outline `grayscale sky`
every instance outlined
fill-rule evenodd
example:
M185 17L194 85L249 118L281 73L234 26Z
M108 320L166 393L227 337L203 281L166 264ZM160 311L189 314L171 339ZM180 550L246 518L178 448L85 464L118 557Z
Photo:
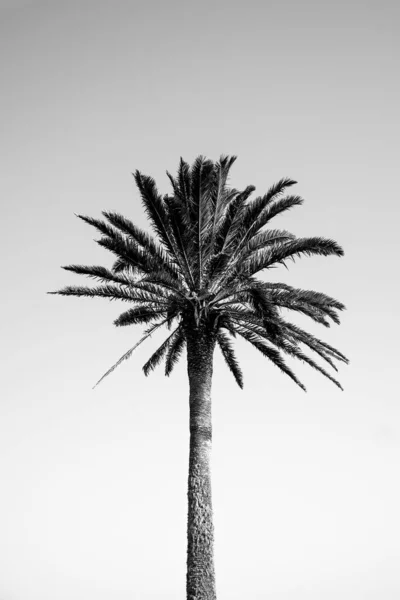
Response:
M297 372L309 389L305 394L251 348L238 344L246 385L241 392L218 355L215 364L213 472L218 600L396 600L400 597L400 452L398 219L399 117L399 5L396 1L156 2L7 0L0 9L1 227L2 304L0 410L0 600L173 600L185 597L186 541L186 492L188 457L188 388L184 363L166 380L161 370L146 379L140 369L161 337L155 337L95 390L90 389L104 371L138 339L140 328L115 328L112 322L125 307L108 301L48 296L45 291L88 281L59 268L71 263L112 265L112 256L94 243L95 231L74 216L75 212L99 217L101 210L114 208L146 228L146 221L131 174L136 168L155 177L162 191L169 189L165 170L176 171L180 155L190 162L200 153L217 160L221 153L239 155L230 179L235 188L255 184L259 194L284 175L294 178L306 204L277 219L275 225L302 235L320 235L336 239L346 250L345 258L305 258L272 276L302 287L324 291L347 304L341 326L322 331L308 326L349 356L352 364L339 370L344 392L300 363Z

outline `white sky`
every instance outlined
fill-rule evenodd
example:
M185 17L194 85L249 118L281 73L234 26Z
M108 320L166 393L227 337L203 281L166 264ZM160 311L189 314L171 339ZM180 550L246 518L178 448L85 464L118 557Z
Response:
M346 248L345 258L305 258L272 277L333 295L349 306L341 326L326 330L308 326L350 357L352 365L339 371L344 393L302 364L295 367L308 389L307 395L248 346L238 345L246 386L241 392L218 355L215 364L213 479L218 599L331 600L393 600L400 597L400 520L399 513L400 407L398 389L398 264L399 10L396 2L104 2L3 2L0 13L1 124L2 290L0 441L0 600L170 600L185 596L186 494L188 451L188 392L185 363L167 380L160 370L147 379L140 370L161 337L150 341L94 391L90 389L102 373L140 336L140 328L115 329L111 321L127 307L106 301L48 296L44 292L87 281L59 268L70 263L111 265L113 258L94 243L95 231L74 217L74 212L98 216L103 209L118 210L142 226L147 226L130 173L137 168L156 177L162 191L169 190L165 170L176 171L180 155L191 162L200 152L216 160L221 153L238 154L231 180L235 188L254 184L260 194L283 175L295 178L307 203L274 223L299 235L331 236Z

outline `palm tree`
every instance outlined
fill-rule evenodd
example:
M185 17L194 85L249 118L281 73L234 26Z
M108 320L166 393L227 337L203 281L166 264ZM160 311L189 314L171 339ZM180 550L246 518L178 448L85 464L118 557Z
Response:
M286 230L264 229L275 216L303 203L302 197L285 193L296 182L287 178L282 179L261 196L249 198L255 189L252 185L241 191L228 187L228 175L236 157L222 156L217 163L200 156L190 165L181 159L176 177L167 173L172 186L172 193L161 196L154 180L138 171L133 174L155 238L117 212L103 212L104 220L76 215L101 233L98 244L113 253L116 259L112 267L71 265L62 268L78 274L86 275L100 282L96 287L69 286L52 293L67 296L102 297L126 301L133 305L115 320L115 326L142 324L149 325L140 340L105 373L98 383L108 375L157 329L165 325L169 331L168 336L143 367L146 376L165 358L165 375L169 375L186 347L190 395L190 443L188 489L187 568L187 600L212 600L216 599L213 553L213 527L210 470L210 455L212 434L211 393L214 348L218 346L238 385L243 388L243 377L231 340L240 335L304 390L304 386L284 359L286 354L308 364L341 388L340 383L326 370L304 351L311 351L336 371L335 361L349 362L341 352L285 319L282 308L298 312L327 327L331 321L339 324L338 311L345 309L342 303L322 293L295 288L282 283L273 283L256 278L260 272L304 255L343 256L343 249L334 241L319 237L297 238Z

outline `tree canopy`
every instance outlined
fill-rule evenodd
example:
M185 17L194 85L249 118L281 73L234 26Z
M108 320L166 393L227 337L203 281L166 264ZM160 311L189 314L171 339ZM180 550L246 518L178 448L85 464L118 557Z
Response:
M243 388L243 375L233 347L233 338L239 336L245 339L304 390L304 386L284 359L284 355L294 357L314 368L340 388L340 383L314 359L316 355L336 372L335 361L347 363L347 358L339 351L285 318L285 309L300 313L328 328L331 322L340 324L338 313L345 308L341 302L323 293L295 288L283 283L273 283L259 279L259 274L298 257L316 255L343 255L343 249L333 240L320 237L299 238L285 230L269 228L274 217L302 204L304 199L287 191L297 182L288 178L281 179L262 196L251 197L256 188L250 185L241 191L228 186L228 176L236 156L222 156L216 163L199 155L191 166L181 158L176 176L167 173L171 186L170 194L161 195L153 178L136 171L134 177L153 235L139 228L127 218L116 212L104 211L102 220L83 215L76 215L101 233L97 243L115 256L113 267L69 265L63 269L90 277L99 283L94 287L69 286L52 293L67 296L103 297L128 302L131 306L114 321L116 326L147 324L144 334L103 376L98 383L108 375L157 329L164 325L169 329L168 336L142 368L147 376L164 358L166 375L170 374L185 348L188 322L196 328L205 328L214 339L239 386Z

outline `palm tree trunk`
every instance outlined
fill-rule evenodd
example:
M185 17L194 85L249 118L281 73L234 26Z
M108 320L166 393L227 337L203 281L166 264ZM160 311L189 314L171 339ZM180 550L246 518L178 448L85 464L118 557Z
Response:
M188 371L190 394L190 444L188 485L187 572L187 600L216 600L213 547L214 536L211 491L211 482L210 461L212 432L211 409L211 390L213 354L215 343L214 337L211 332L197 328L187 332Z

